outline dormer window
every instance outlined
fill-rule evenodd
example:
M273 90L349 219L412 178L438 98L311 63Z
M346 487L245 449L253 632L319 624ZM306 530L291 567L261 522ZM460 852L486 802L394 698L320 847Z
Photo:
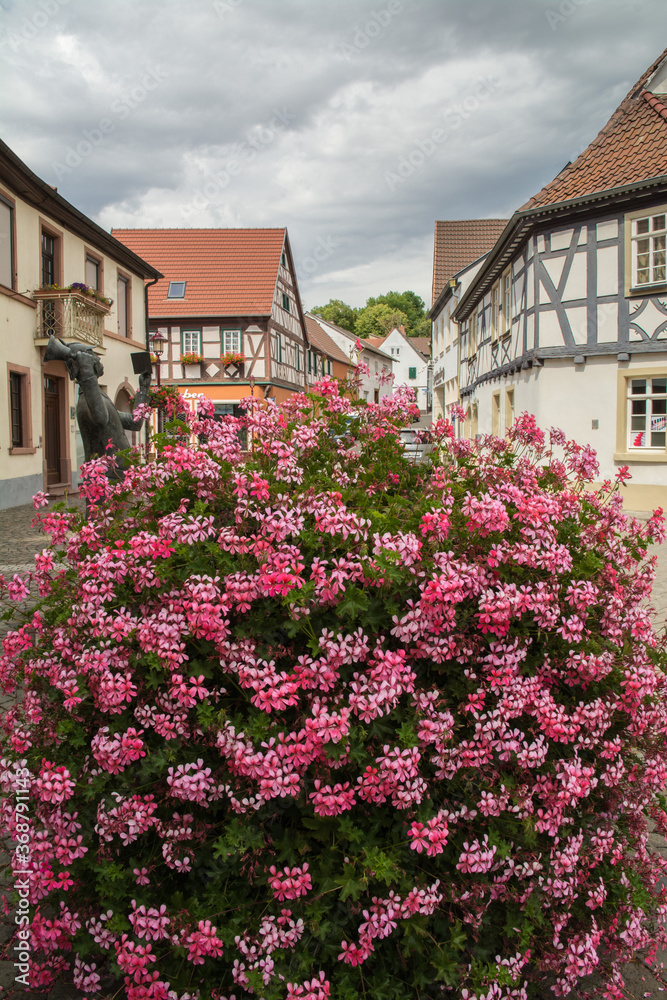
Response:
M186 281L170 281L168 291L167 298L174 299L181 299L185 297Z
M646 89L655 95L667 95L667 60L664 60L653 75L646 85Z

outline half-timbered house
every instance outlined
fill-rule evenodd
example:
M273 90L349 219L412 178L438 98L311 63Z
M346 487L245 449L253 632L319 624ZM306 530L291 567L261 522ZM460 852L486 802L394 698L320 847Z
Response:
M442 417L451 405L459 401L459 329L453 317L458 303L482 265L485 258L506 226L508 220L490 219L440 220L435 222L432 294L432 307L429 314L432 324L431 349L431 375L433 420Z
M310 345L307 353L306 364L306 381L309 388L323 376L330 375L344 382L353 375L354 367L351 360L309 313L305 317Z
M358 375L358 397L368 402L378 402L382 397L393 393L393 380L387 377L393 374L393 358L380 348L375 346L368 340L358 340L357 336L317 315L308 313L308 317L321 328L350 360L351 365L355 366L360 362L368 366L369 373ZM355 345L360 344L360 349Z
M522 410L532 412L541 427L558 426L570 437L593 446L599 455L601 479L612 478L620 466L628 465L633 478L625 492L627 507L644 510L667 502L667 49L639 80L591 144L513 216L460 301L454 317L460 324L460 394L468 413L467 435L503 431Z
M201 393L213 401L217 414L238 414L240 401L246 396L281 401L305 387L308 344L304 318L287 229L114 229L113 235L136 253L143 253L165 276L148 289L149 329L165 337L165 350L159 361L161 382L177 384L182 395L193 404Z

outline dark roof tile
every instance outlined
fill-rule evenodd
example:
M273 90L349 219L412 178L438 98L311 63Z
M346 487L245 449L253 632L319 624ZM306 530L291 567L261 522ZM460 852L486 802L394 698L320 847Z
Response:
M525 210L569 200L662 176L667 174L667 109L660 98L645 88L657 68L667 55L667 49L646 71L617 108L601 131L582 153L521 208Z
M451 220L435 221L434 258L432 292L432 302L435 302L445 285L452 277L491 249L507 225L507 219L472 219L470 220Z

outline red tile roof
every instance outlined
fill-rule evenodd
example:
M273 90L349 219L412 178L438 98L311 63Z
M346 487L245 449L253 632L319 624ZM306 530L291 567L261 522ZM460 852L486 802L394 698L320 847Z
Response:
M316 347L333 360L340 361L349 367L351 364L350 357L345 355L343 351L323 329L313 317L307 314L305 317L308 334L308 338L312 345Z
M351 346L358 340L357 335L329 321L324 320L321 316L308 313L307 316L315 320L322 329L328 328L342 335L349 340ZM372 344L370 339L359 338L363 348L373 354L378 354L384 359L390 359L390 356Z
M470 220L453 220L435 221L434 256L432 292L432 302L435 302L448 280L491 249L507 225L507 219L472 219Z
M666 49L634 86L590 145L570 164L523 206L523 210L557 203L657 177L667 174L667 109L661 100L647 90L646 86L656 69L667 55Z
M280 260L287 234L285 228L265 229L113 229L113 236L164 274L164 278L148 289L150 318L225 316L266 316L271 312ZM169 281L186 281L185 297L181 299L167 299Z
M422 354L429 359L431 355L431 342L429 337L409 337L409 342Z

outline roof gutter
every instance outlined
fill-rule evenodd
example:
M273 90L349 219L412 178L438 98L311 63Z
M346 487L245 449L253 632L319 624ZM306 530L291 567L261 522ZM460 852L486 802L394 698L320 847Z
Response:
M515 249L542 220L555 217L585 214L594 206L609 203L614 205L659 193L663 189L667 193L667 174L642 181L596 192L576 198L518 211L512 217L488 258L486 264L457 307L454 318L460 322L468 316L510 260Z
M452 278L446 283L438 297L427 314L427 318L433 320L435 317L442 309L450 297L453 295L454 289L458 283L455 279Z

